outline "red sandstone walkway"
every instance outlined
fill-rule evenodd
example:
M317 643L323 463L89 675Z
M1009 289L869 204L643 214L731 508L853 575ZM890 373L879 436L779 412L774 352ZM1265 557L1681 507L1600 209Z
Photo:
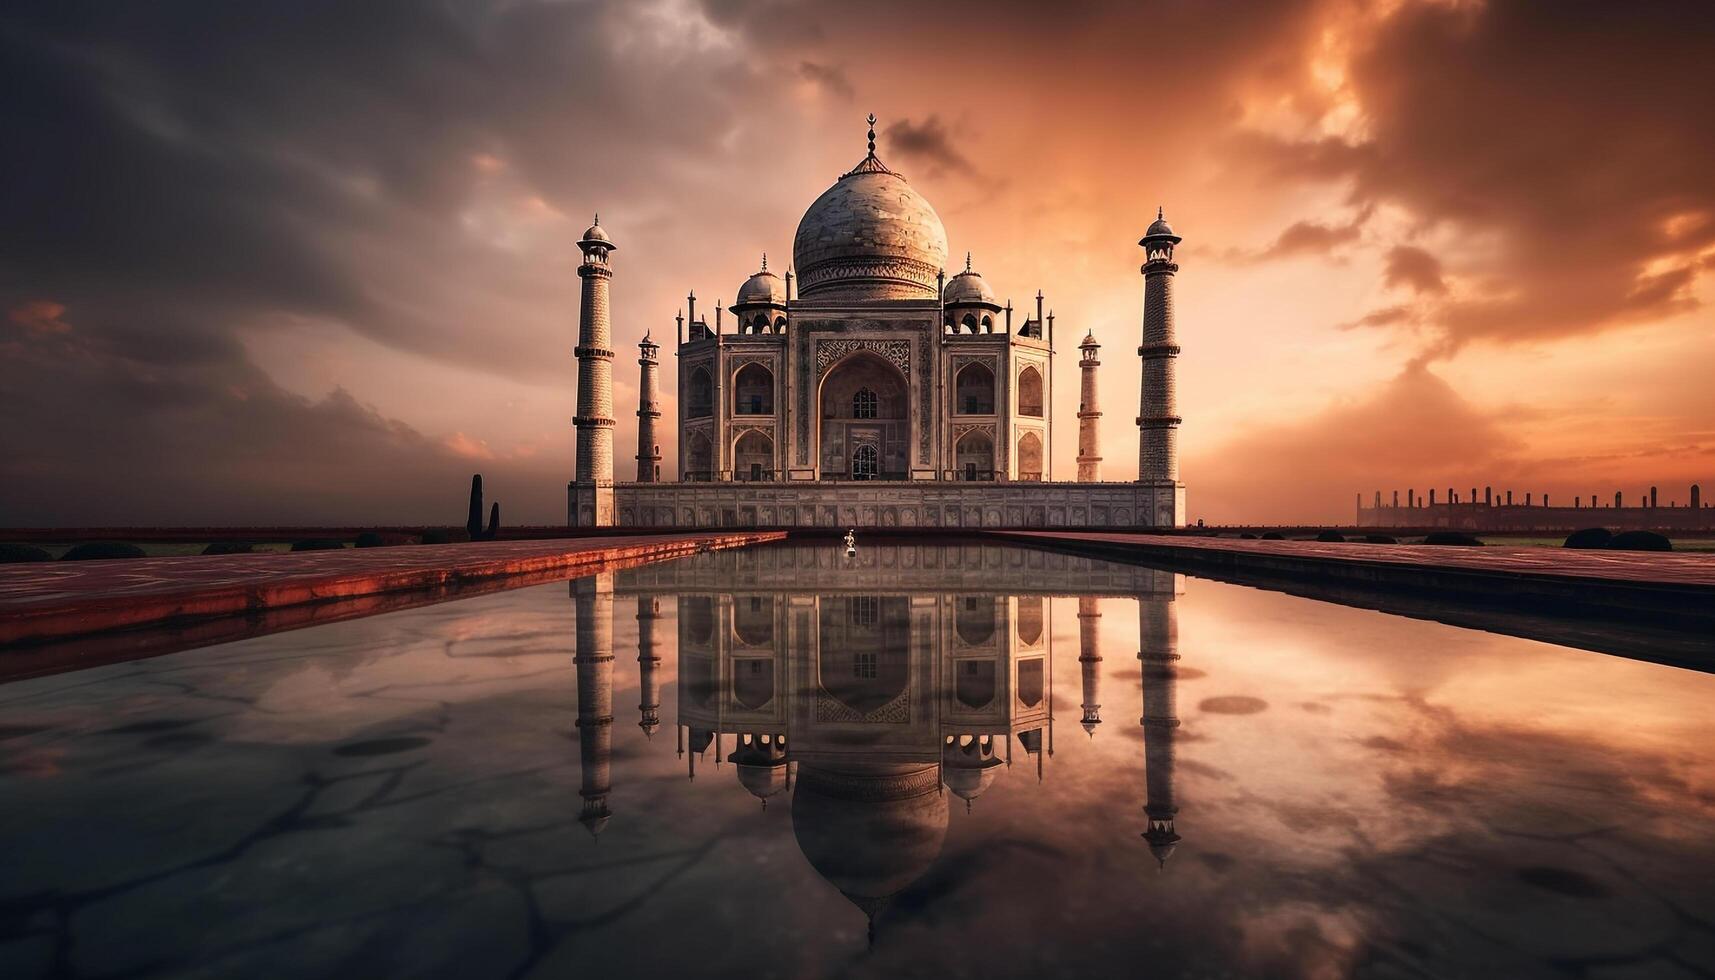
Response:
M1016 531L1005 535L1021 539L1056 540L1135 548L1140 554L1160 552L1163 558L1173 554L1219 553L1420 569L1440 568L1509 575L1590 578L1614 582L1715 588L1715 554L1607 551L1552 548L1474 547L1229 539L1109 532Z
M200 618L257 613L302 604L413 590L435 590L486 579L575 572L596 566L657 560L783 538L783 532L729 532L492 542L287 553L0 565L0 646Z

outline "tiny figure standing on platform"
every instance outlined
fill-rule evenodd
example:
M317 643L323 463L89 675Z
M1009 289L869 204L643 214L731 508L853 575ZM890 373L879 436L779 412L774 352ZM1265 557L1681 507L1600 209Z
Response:
M851 528L844 537L844 541L847 557L855 557L857 551L855 543L855 528Z

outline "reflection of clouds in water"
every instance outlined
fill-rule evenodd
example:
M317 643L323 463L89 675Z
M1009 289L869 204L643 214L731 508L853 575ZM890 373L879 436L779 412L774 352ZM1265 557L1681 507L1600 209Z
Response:
M1222 696L1202 700L1198 706L1200 711L1207 713L1235 715L1246 715L1264 712L1269 706L1267 702L1258 698L1246 696Z

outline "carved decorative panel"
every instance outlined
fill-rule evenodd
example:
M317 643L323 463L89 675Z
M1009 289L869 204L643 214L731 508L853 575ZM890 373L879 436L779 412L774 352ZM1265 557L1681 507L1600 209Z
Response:
M909 378L911 363L911 351L909 342L902 340L874 340L853 339L849 340L820 340L816 346L816 369L818 381L836 362L851 354L861 351L872 352L882 356Z

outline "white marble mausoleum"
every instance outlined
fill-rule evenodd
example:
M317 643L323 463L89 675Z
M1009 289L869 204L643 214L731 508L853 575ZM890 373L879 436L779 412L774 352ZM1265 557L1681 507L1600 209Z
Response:
M606 292L616 246L598 222L584 234L579 346L577 475L570 486L569 520L574 526L1159 527L1184 524L1184 485L1179 481L1174 385L1173 248L1180 240L1159 214L1141 243L1146 249L1139 460L1136 480L1103 482L1096 435L1097 343L1086 333L1081 347L1077 481L1057 481L1052 471L1055 322L1038 289L1032 310L1016 311L974 270L969 253L949 277L947 234L932 205L875 154L873 116L868 154L811 204L796 229L791 268L782 276L762 266L741 285L731 306L699 316L694 292L676 324L678 479L664 479L660 469L659 345L648 337L641 343L636 481L618 484L613 477L612 341Z

